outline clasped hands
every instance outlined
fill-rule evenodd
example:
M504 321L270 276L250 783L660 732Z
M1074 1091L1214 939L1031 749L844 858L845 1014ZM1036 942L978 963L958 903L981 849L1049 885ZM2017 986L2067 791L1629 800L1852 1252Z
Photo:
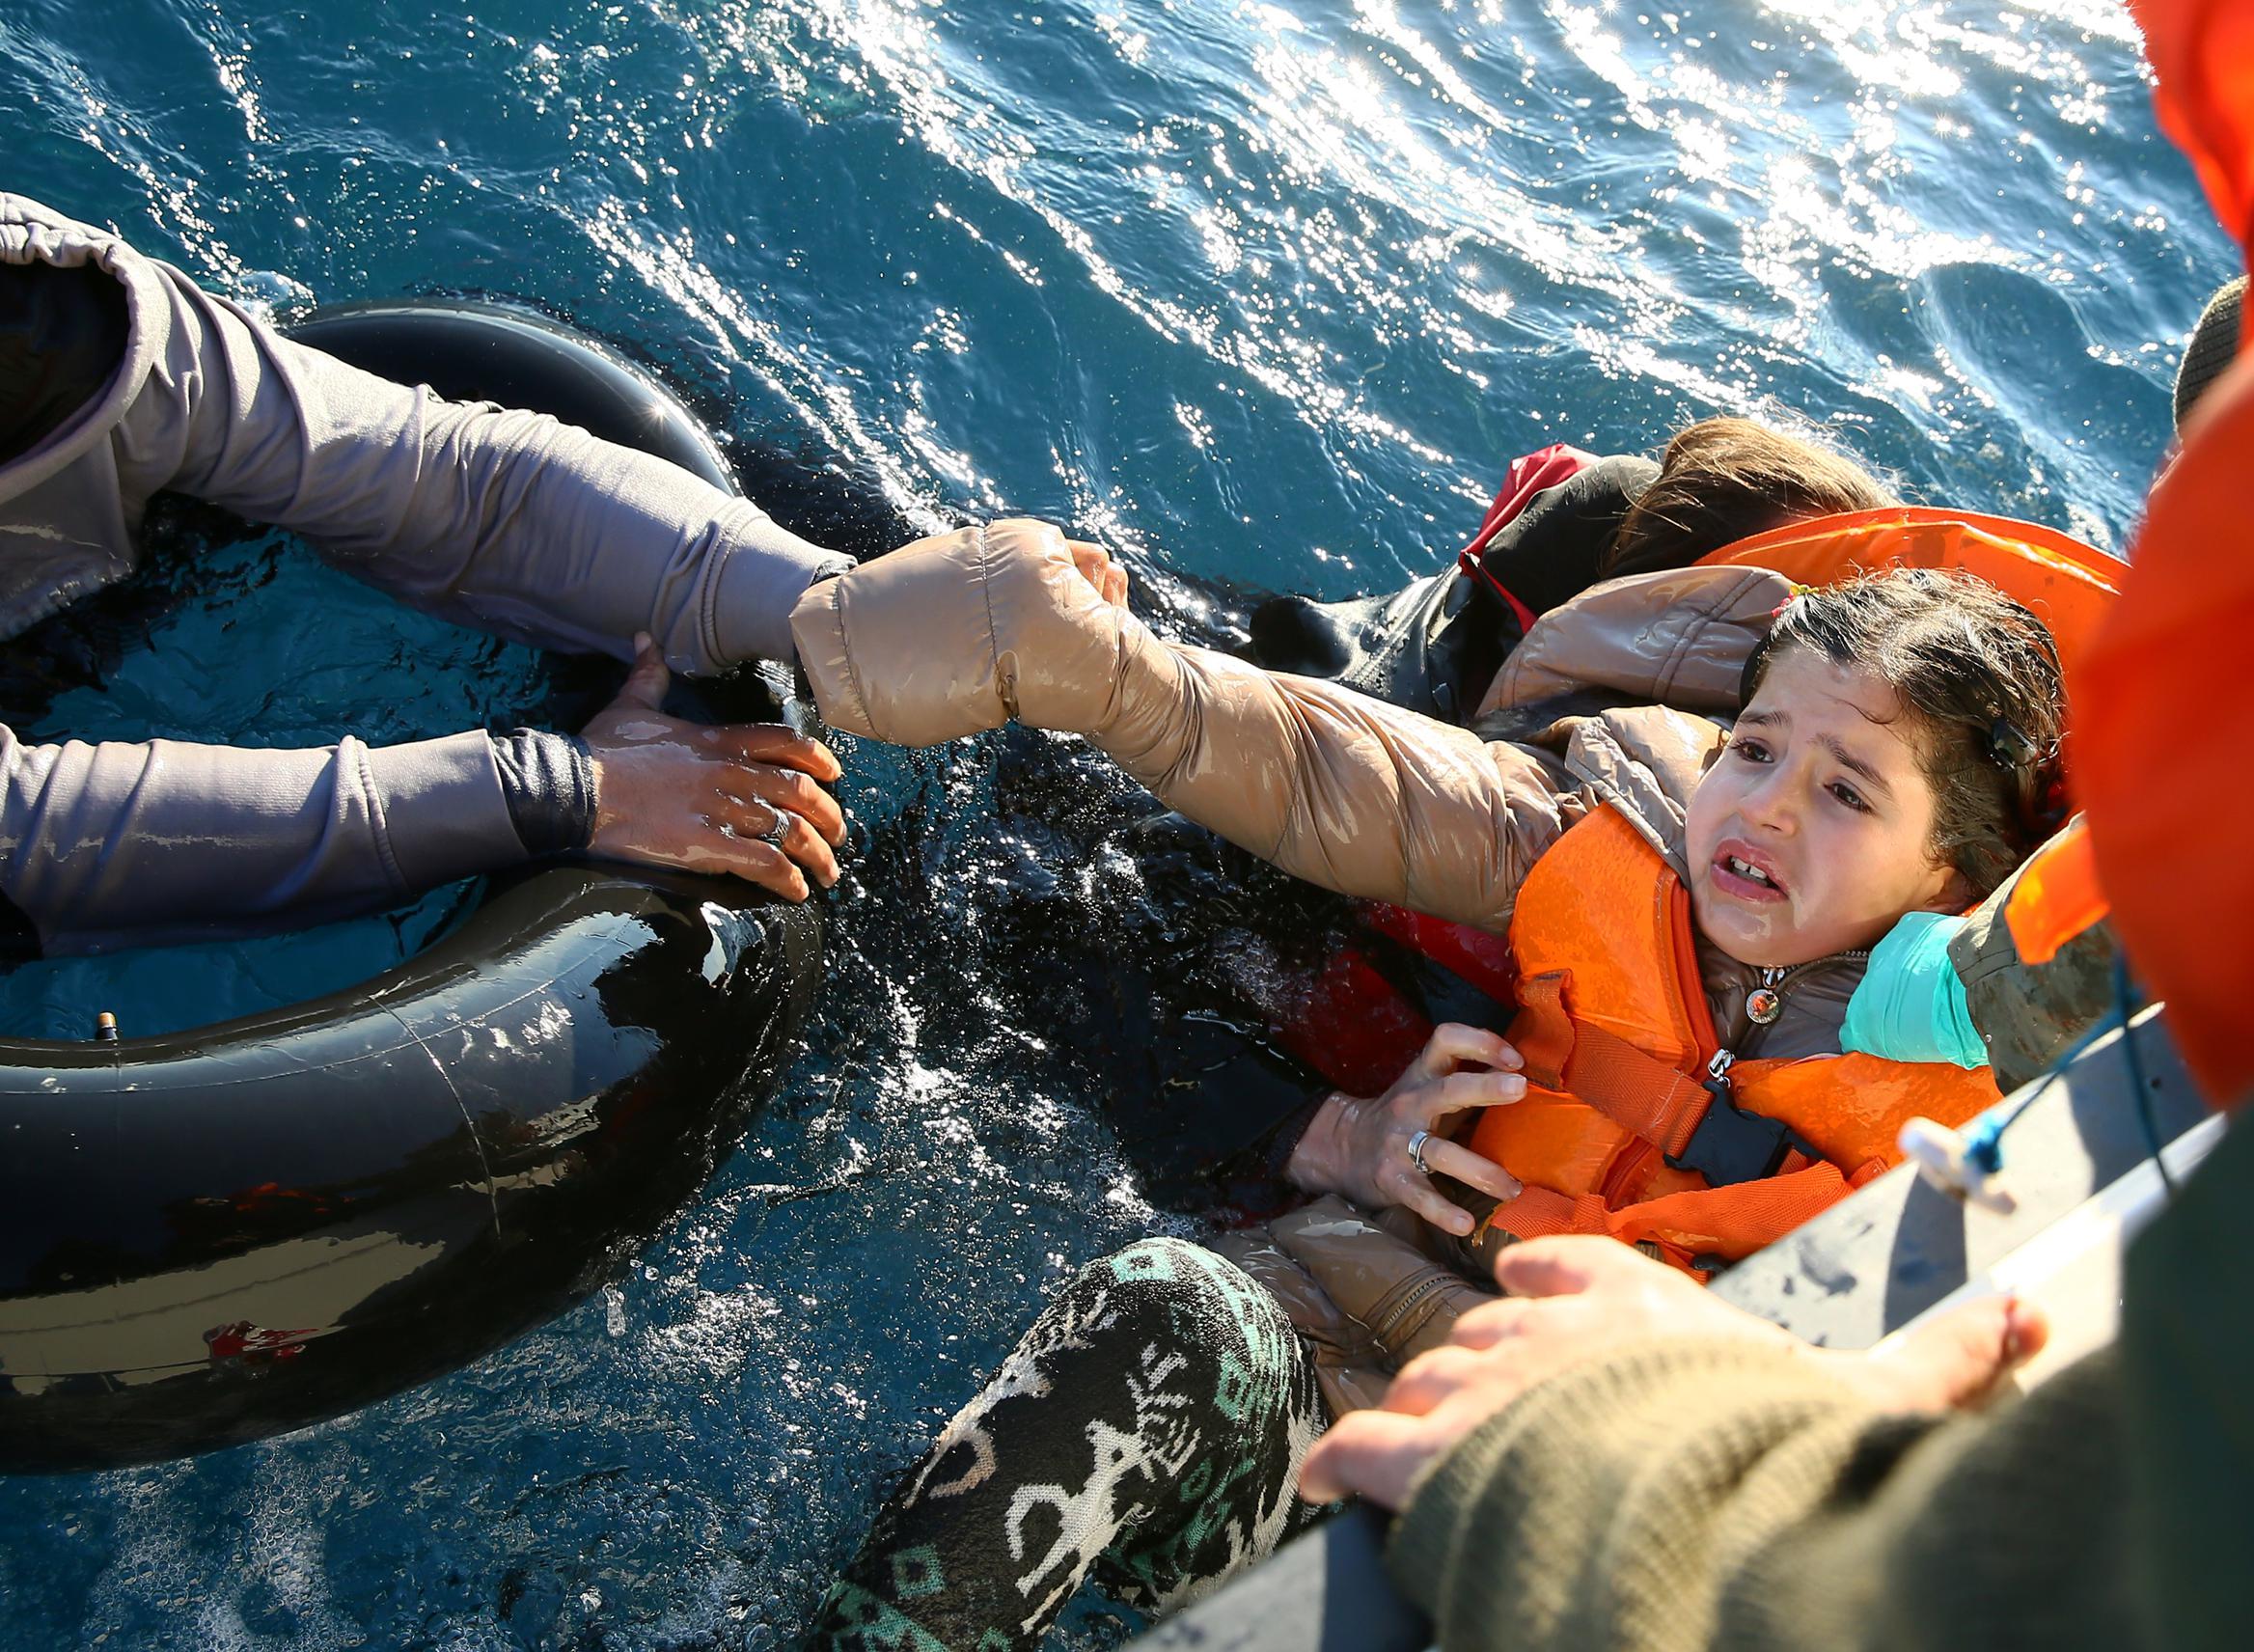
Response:
M667 715L660 708L671 676L662 654L647 634L636 636L634 667L617 698L582 730L593 769L596 818L589 849L599 857L737 876L793 901L808 898L810 877L827 889L839 875L835 851L844 841L844 813L827 787L842 771L829 746L777 724L708 726ZM1098 545L1067 540L1075 568L1105 603L1126 605L1128 574Z

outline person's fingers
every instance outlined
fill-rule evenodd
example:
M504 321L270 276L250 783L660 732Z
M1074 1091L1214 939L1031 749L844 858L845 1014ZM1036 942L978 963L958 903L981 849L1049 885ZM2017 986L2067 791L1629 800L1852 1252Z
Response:
M1451 1343L1417 1355L1401 1368L1387 1390L1383 1403L1385 1410L1410 1416L1425 1416L1462 1388L1471 1372L1498 1356L1480 1353L1470 1347Z
M1123 609L1127 607L1129 591L1129 576L1124 566L1114 563L1106 571L1104 582L1104 594L1108 603Z
M842 810L836 798L803 772L761 764L722 768L719 784L723 790L745 801L752 801L803 817L831 844L841 844L846 834Z
M734 875L795 902L808 899L811 891L801 868L778 845L759 840L738 836L728 830L725 819L709 818L687 863L692 869Z
M1515 1048L1495 1032L1458 1023L1443 1023L1437 1026L1416 1064L1429 1078L1444 1077L1466 1062L1474 1062L1491 1067L1515 1069L1524 1063Z
M1425 1428L1420 1419L1383 1410L1361 1410L1341 1418L1312 1446L1300 1473L1300 1497L1310 1502L1331 1502L1356 1492L1392 1509L1405 1501L1407 1486L1431 1451L1424 1446Z
M1608 1237L1592 1235L1561 1235L1532 1239L1504 1249L1494 1265L1497 1281L1509 1296L1543 1297L1581 1293L1599 1280L1623 1271L1637 1272L1636 1265L1664 1268L1639 1253Z
M1086 541L1066 539L1066 546L1080 574L1102 594L1106 594L1106 572L1112 565L1109 554L1102 546Z
M721 820L740 839L755 840L775 844L825 888L835 885L839 871L829 845L804 817L762 801L748 802L724 792L718 794Z
M1514 1199L1523 1190L1523 1184L1505 1169L1481 1155L1454 1143L1436 1138L1425 1143L1424 1158L1431 1169L1500 1200Z
M709 748L724 751L745 762L773 765L802 771L820 782L835 782L841 774L841 765L833 752L824 743L800 734L783 725L746 724L707 728L700 732L701 741Z
M1409 1093L1416 1097L1416 1110L1420 1121L1428 1127L1437 1120L1469 1109L1511 1104L1525 1097L1526 1082L1520 1074L1489 1070L1466 1071L1446 1075Z
M1379 1179L1379 1186L1392 1203L1407 1207L1442 1230L1458 1235L1469 1235L1476 1225L1471 1214L1449 1201L1440 1194L1428 1177L1416 1171L1411 1164L1390 1166ZM1428 1163L1432 1146L1428 1143Z
M2016 1367L2041 1350L2048 1338L2048 1321L2039 1308L2016 1297L1998 1296L1972 1302L1913 1326L1865 1355L1842 1355L1839 1369L1882 1406L1906 1411L1940 1410L1977 1404L1989 1397Z
M1460 1315L1451 1329L1450 1341L1468 1348L1482 1349L1526 1334L1534 1301L1519 1298L1502 1298L1480 1304Z
M2007 1354L2015 1369L2033 1360L2043 1352L2050 1340L2051 1327L2047 1311L2032 1302L2013 1296L2007 1327Z
M635 657L627 678L614 699L613 705L657 711L670 683L670 673L663 655L648 632L639 632L634 639Z

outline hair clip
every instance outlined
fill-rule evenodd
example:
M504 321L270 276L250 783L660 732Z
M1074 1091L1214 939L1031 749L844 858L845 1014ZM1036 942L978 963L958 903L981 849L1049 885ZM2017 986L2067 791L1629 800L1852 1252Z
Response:
M2010 771L2031 767L2042 756L2033 739L2008 717L1999 716L1993 721L1986 731L1987 754L1991 761Z

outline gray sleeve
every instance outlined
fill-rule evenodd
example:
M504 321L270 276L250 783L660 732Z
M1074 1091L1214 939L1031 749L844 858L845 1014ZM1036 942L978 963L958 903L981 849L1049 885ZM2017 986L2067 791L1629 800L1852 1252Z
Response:
M750 502L727 495L663 460L605 442L541 414L449 401L363 372L283 338L160 264L162 308L143 322L162 329L149 381L117 431L121 474L139 498L169 487L308 535L337 565L420 608L456 621L542 646L630 656L633 634L648 629L676 670L713 674L756 657L790 658L789 611L806 586L851 564L785 531Z
M2049 961L2037 965L2022 961L2004 913L2024 870L2024 865L1974 909L1949 945L1949 957L1964 988L1969 1018L1985 1043L1998 1088L2007 1092L2041 1076L2115 1007L2117 941L2111 923L2103 922L2068 942Z
M135 325L148 330L154 357L144 386L110 437L128 522L156 490L175 489L308 535L337 565L425 611L532 643L629 656L635 632L650 630L677 670L712 673L758 656L790 657L788 612L808 584L851 565L677 468L534 413L453 402L367 374L284 339L160 263L157 280L139 284ZM0 891L30 921L46 951L83 951L308 923L401 901L438 884L523 860L529 840L563 848L592 813L585 773L537 742L514 741L506 765L483 732L375 750L350 737L324 751L244 751L173 743L24 746L0 730Z
M377 749L348 737L331 749L244 750L174 742L25 745L0 727L0 891L32 923L45 951L59 953L241 934L323 921L402 901L442 883L517 863L525 854L505 798L491 741L482 731Z

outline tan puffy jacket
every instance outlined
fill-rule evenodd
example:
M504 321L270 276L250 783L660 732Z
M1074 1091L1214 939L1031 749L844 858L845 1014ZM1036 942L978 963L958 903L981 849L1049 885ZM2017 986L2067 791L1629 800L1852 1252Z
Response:
M1541 617L1504 665L1481 711L1534 710L1537 731L1521 742L1491 741L1325 682L1270 673L1216 652L1166 643L1086 582L1055 527L1008 520L926 539L807 591L791 616L794 639L823 712L838 729L904 745L927 745L1017 721L1084 735L1172 808L1291 872L1335 890L1502 932L1526 870L1575 820L1603 802L1616 805L1681 872L1686 804L1737 706L1744 663L1791 586L1768 570L1710 566L1646 574L1598 587ZM1278 1298L1309 1343L1333 1412L1373 1404L1401 1362L1444 1340L1457 1314L1492 1293L1479 1282L1492 1259L1400 1209L1370 1214L1328 1197L1264 1226L1223 1236L1218 1247ZM1778 1020L1759 1028L1744 1012L1754 971L1701 943L1701 969L1721 1042L1743 1055L1786 1058L1832 1051L1864 958L1851 953L1797 973ZM2017 962L1997 916L2008 883L1967 926L1989 994L2056 1010L2048 1020L2016 1010L2027 1049L2048 1056L2094 1012L2077 977L2062 988ZM1589 688L1642 704L1541 723L1544 700Z
M1734 713L1744 662L1790 588L1781 575L1748 568L1697 568L1647 574L1599 587L1542 618L1505 664L1482 709L1530 705L1564 691L1595 688L1643 705L1556 720L1524 742L1492 741L1325 682L1267 672L1226 655L1167 643L1085 580L1054 526L1017 519L928 538L809 590L792 614L792 634L823 712L837 729L916 747L1018 722L1084 735L1171 808L1290 872L1335 891L1503 932L1525 872L1575 819L1605 801L1618 806L1681 871L1683 820L1690 791L1724 736L1713 714ZM1702 947L1703 975L1724 1042L1742 1054L1787 1058L1832 1050L1862 961L1853 955L1797 978L1782 1018L1756 1029L1742 1010L1756 971Z

